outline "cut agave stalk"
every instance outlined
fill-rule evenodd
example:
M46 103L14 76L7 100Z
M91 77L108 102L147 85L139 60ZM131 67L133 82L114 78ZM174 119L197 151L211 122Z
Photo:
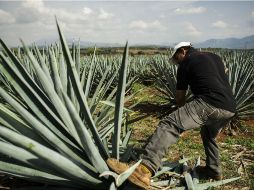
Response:
M195 185L199 183L199 179L197 171L197 167L200 166L200 155L196 161L195 168L193 170L193 184Z
M187 161L192 159L192 157L188 157L190 158L184 158L176 162L173 162L173 163L166 160L165 159L162 163L162 169L155 173L156 174L152 177L155 178L166 172L171 170Z
M183 173L187 186L188 189L191 190L195 190L195 189L192 178L189 172L188 171L188 166L187 162L184 162L183 167Z
M235 177L237 178L233 178L217 181L204 183L202 184L198 184L195 186L197 190L204 190L214 187L216 187L227 184L228 183L235 181L241 178L242 177Z

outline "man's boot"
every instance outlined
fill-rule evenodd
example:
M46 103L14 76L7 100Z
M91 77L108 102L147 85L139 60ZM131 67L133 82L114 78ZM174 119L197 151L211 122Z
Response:
M222 174L220 174L210 168L206 166L198 166L197 169L197 173L199 177L199 179L206 179L204 180L212 179L217 181L222 180L223 177Z
M132 183L143 189L149 189L150 187L152 173L150 169L148 167L141 163L129 177L128 180ZM107 164L111 170L112 170L118 174L120 174L124 172L130 168L130 167L131 166L126 163L120 162L116 159L112 158L110 158L107 160Z

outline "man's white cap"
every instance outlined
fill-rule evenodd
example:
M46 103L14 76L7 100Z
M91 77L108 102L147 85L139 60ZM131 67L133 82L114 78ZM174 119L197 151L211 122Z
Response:
M191 42L181 42L179 43L175 46L173 51L171 59L172 58L173 58L175 53L176 53L178 49L182 47L186 47L190 46L191 47L192 46Z

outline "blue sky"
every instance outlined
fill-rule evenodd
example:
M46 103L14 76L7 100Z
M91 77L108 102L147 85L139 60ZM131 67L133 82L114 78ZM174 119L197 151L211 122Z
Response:
M127 40L132 44L142 43L151 44L172 44L181 41L185 41L198 42L213 38L228 38L233 37L240 38L254 34L254 1L53 1L31 0L24 0L22 1L0 1L0 37L10 46L18 45L20 37L27 43L56 38L57 32L54 17L56 15L65 34L68 38L86 41L124 44Z

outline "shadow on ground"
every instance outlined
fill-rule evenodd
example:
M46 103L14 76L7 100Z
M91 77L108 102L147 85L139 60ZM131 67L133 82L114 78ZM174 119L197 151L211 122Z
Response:
M161 118L171 113L176 110L176 107L172 104L166 104L160 105L162 104L157 104L146 102L141 102L133 108L132 109L132 110L141 112L142 113L148 115L154 115L158 117L159 118Z

